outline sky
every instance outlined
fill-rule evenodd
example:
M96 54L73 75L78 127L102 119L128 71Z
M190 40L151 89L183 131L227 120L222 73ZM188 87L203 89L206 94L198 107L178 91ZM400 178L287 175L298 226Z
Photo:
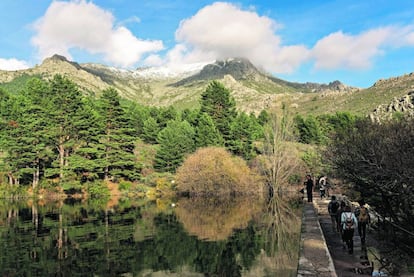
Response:
M177 69L188 64L206 62L234 57L247 58L257 67L279 78L294 82L310 82L327 83L338 80L348 85L364 88L371 86L378 80L402 75L414 72L414 3L410 0L294 0L218 1L196 0L63 0L56 1L43 0L0 0L0 70L15 70L29 68L41 63L45 58L58 54L78 63L94 62L125 69L133 69L144 66L166 66Z

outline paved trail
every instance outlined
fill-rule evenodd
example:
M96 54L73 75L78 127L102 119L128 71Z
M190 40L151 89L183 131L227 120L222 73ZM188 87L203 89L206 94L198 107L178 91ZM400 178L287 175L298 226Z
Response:
M357 230L355 230L354 241L354 250L353 254L349 254L347 250L344 246L340 237L339 233L333 230L331 220L327 210L329 199L321 199L318 196L314 197L314 205L318 215L318 219L320 224L331 256L333 261L337 276L341 277L364 276L372 276L366 271L370 270L363 264L367 261L364 257L367 253L366 247L362 247L359 235ZM372 239L367 234L367 241L366 245L369 246ZM359 269L359 274L355 271Z

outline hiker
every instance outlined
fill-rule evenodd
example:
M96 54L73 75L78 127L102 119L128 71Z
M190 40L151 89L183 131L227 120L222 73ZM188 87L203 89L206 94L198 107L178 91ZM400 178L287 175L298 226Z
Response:
M367 227L370 223L370 217L368 209L365 205L364 199L359 201L359 206L355 211L355 215L358 220L358 232L360 236L361 240L361 244L365 244L366 238L366 231Z
M325 196L326 185L326 181L327 177L325 176L324 176L320 178L318 184L319 182L319 187L320 195L321 199L327 196Z
M307 198L307 202L311 202L313 201L312 197L313 189L313 181L310 174L307 174L306 176L305 187L306 185Z
M349 254L353 254L353 241L354 231L357 227L358 225L358 221L351 209L351 208L348 204L345 208L344 212L342 212L341 218L341 222L343 233L343 237L348 248L348 252Z
M328 205L328 211L330 215L332 224L332 230L337 232L339 231L338 226L338 220L337 215L340 205L338 201L337 202L336 197L334 194L332 197L331 195L331 200Z
M337 219L336 217L337 223L337 228L339 231L343 246L343 247L345 250L346 246L345 240L343 234L344 233L343 230L341 222L341 217L343 212L345 211L346 204L347 203L343 200L340 201L340 206L337 212Z

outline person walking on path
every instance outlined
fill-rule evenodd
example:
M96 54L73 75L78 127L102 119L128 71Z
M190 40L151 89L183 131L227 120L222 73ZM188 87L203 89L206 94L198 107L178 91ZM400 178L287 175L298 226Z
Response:
M354 231L357 227L358 225L358 221L351 209L352 208L348 205L347 205L344 212L342 213L341 218L341 222L343 233L343 237L347 246L349 254L353 254L353 241Z
M324 176L319 179L319 185L320 197L321 199L325 197L326 197L326 186L327 180L326 182L327 177L325 176Z
M337 202L336 197L334 194L332 197L331 195L331 200L328 205L328 212L331 218L332 226L332 230L337 232L339 231L338 224L338 219L337 215L340 205L338 201Z
M367 227L370 223L370 217L368 209L365 205L365 202L363 200L359 201L359 206L355 211L355 216L357 217L358 221L358 232L360 236L362 245L365 245L366 237L366 231Z
M305 183L307 194L307 202L312 202L313 200L312 196L313 192L313 181L310 174L307 174Z

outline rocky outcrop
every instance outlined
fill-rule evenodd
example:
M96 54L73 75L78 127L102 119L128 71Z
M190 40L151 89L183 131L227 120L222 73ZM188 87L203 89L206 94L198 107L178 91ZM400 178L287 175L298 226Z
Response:
M404 96L400 98L394 98L390 104L383 104L377 107L370 115L371 120L376 122L380 122L392 119L397 115L395 114L400 114L404 116L414 117L414 89Z
M360 90L360 88L349 86L344 84L337 80L326 84L312 83L308 82L304 84L303 84L306 88L311 90L313 92L323 92L321 93L332 92L345 93L354 92Z

